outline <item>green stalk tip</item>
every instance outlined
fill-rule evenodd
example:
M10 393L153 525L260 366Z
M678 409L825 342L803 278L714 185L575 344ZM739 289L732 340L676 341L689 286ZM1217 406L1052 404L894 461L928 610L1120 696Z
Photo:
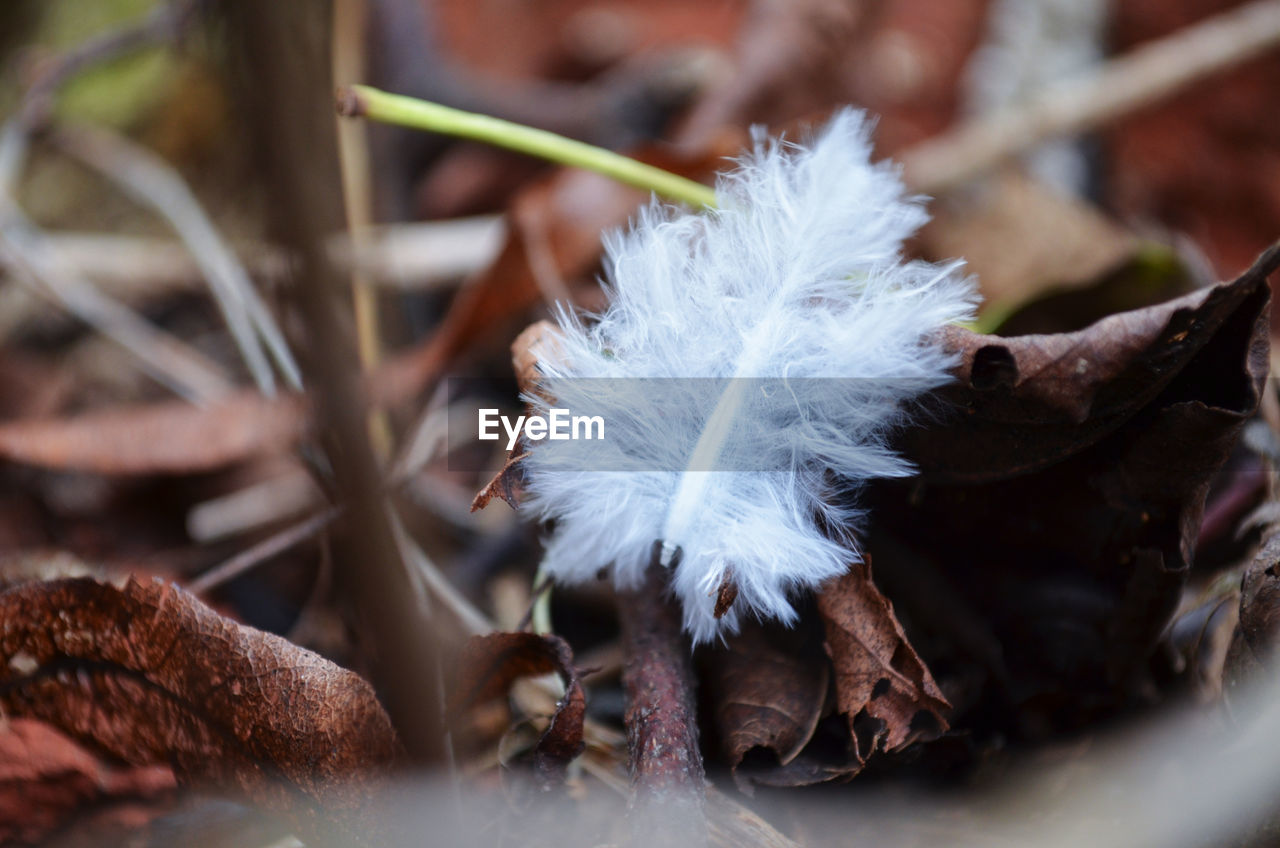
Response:
M479 141L561 164L593 171L627 184L697 208L716 207L715 191L710 187L611 151L541 130L484 115L467 112L427 101L389 93L365 85L354 85L337 92L338 114Z

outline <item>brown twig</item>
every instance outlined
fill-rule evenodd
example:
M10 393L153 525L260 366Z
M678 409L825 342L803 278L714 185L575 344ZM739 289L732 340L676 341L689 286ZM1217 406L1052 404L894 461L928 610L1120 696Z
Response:
M291 548L315 536L341 514L342 508L335 505L290 526L201 574L187 585L187 590L197 595L203 595Z
M706 842L705 797L705 773L699 746L690 645L682 630L680 612L667 596L666 570L652 565L643 586L619 596L619 610L625 659L623 677L626 700L625 716L633 789L632 810L633 832L638 844L702 844Z
M1059 85L1025 105L1011 108L988 117L978 118L912 148L902 156L907 182L916 190L936 194L958 186L1010 158L1027 151L1052 138L1084 133L1135 109L1156 102L1197 81L1259 55L1280 44L1280 0L1263 0L1226 12L1133 51L1102 66L1096 73Z

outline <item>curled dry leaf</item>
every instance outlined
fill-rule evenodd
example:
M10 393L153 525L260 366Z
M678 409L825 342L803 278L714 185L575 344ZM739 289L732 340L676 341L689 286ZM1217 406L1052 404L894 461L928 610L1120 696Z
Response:
M456 717L464 710L505 696L514 682L521 678L556 672L564 682L565 692L534 750L534 773L537 780L546 788L563 783L568 763L585 749L583 730L586 706L585 695L574 664L572 651L567 643L558 636L519 632L502 632L473 637L464 646L458 658L459 674L455 693L451 700L450 713Z
M14 842L35 843L65 826L70 815L83 806L111 800L151 799L163 795L175 786L172 771L167 766L114 767L104 763L47 723L23 718L13 718L0 723L0 845Z
M826 649L832 660L838 709L849 719L857 759L864 761L877 750L895 751L920 738L928 738L948 729L944 714L950 707L924 663L909 643L888 601L873 584L869 562L854 563L849 572L826 585L816 600L826 633ZM868 740L857 722L861 714L882 723L872 730Z
M519 334L511 346L513 366L521 392L533 392L540 391L537 384L538 364L545 356L556 356L557 350L558 329L550 321L542 320L532 324ZM518 449L510 453L502 468L476 496L471 505L472 512L485 508L494 496L499 497L514 509L518 506L522 476L520 463L527 455L522 442Z
M814 646L796 638L796 632L753 623L729 639L724 647L706 652L704 679L720 744L739 789L750 794L756 784L775 786L801 785L849 774L850 770L815 771L814 764L798 757L810 741L826 707L830 667Z
M538 391L538 363L550 356L553 360L560 357L560 332L556 325L546 319L532 324L519 334L511 346L512 361L519 388L523 393Z
M485 508L494 497L498 497L514 509L518 506L521 477L520 463L528 454L522 450L511 452L502 468L474 498L469 511L474 512Z
M1232 352L1267 343L1254 338L1254 321L1268 301L1266 278L1280 266L1280 245L1265 252L1250 270L1234 281L1155 306L1112 315L1078 332L1005 338L979 335L957 327L946 328L946 343L959 354L958 383L938 391L944 408L958 411L941 425L907 431L903 447L930 483L974 483L1004 479L1045 468L1096 443L1125 424L1179 379L1193 378L1197 385L1174 388L1184 394L1200 393L1202 403L1228 409L1257 406L1251 375L1228 379L1223 376L1253 365L1242 355L1231 358Z
M360 677L282 639L226 619L174 584L130 580L121 588L87 579L22 584L0 594L0 707L9 715L37 718L131 765L168 764L181 781L240 787L257 803L287 813L303 832L323 821L369 840L369 795L373 780L391 764L399 749L395 734L371 687Z
M1271 537L1254 558L1246 570L1241 583L1239 618L1227 655L1224 670L1224 688L1229 695L1235 688L1258 678L1272 666L1280 640L1280 534Z
M511 345L512 359L519 388L523 392L538 391L536 382L539 361L546 356L555 354L558 332L554 324L545 320L533 323L519 334ZM514 509L518 506L521 477L520 462L528 454L521 448L510 453L502 468L476 496L471 505L472 512L485 508L496 495Z
M727 567L716 591L716 599L713 614L714 618L721 619L732 607L737 598L739 591L738 585L735 581L732 567Z

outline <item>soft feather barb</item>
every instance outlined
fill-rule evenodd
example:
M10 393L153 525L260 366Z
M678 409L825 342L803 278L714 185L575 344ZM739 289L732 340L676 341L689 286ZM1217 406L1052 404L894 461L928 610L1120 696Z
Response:
M741 614L794 621L793 596L842 573L858 558L855 535L862 519L853 497L866 479L910 475L912 468L886 445L890 432L904 423L907 403L947 380L952 359L935 341L940 326L970 318L976 296L957 266L901 261L902 244L927 218L920 199L906 198L895 165L870 162L869 122L860 112L843 110L808 144L756 139L755 148L717 181L718 209L697 214L651 202L629 230L606 238L607 309L590 324L562 311L555 355L540 362L542 391L526 399L541 413L555 406L602 416L611 430L607 443L537 442L525 462L527 504L553 525L544 565L562 581L588 580L608 564L619 586L637 585L659 549L683 608L685 627L697 642L737 629ZM716 618L716 596L728 572L739 593L728 612ZM600 390L629 381L649 387L646 391Z

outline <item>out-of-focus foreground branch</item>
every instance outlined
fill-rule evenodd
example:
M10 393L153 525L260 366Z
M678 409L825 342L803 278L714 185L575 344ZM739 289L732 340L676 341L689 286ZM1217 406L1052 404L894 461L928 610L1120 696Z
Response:
M252 138L264 182L273 236L295 260L290 294L306 336L299 343L313 395L318 432L331 472L335 500L347 505L346 529L334 564L338 595L348 600L357 634L375 684L412 760L434 762L443 754L440 710L439 635L428 618L423 594L399 555L380 475L368 438L364 400L358 388L358 356L344 319L337 272L322 246L325 235L341 228L343 217L340 176L329 96L329 3L322 0L277 4L232 0L223 5L241 115Z

